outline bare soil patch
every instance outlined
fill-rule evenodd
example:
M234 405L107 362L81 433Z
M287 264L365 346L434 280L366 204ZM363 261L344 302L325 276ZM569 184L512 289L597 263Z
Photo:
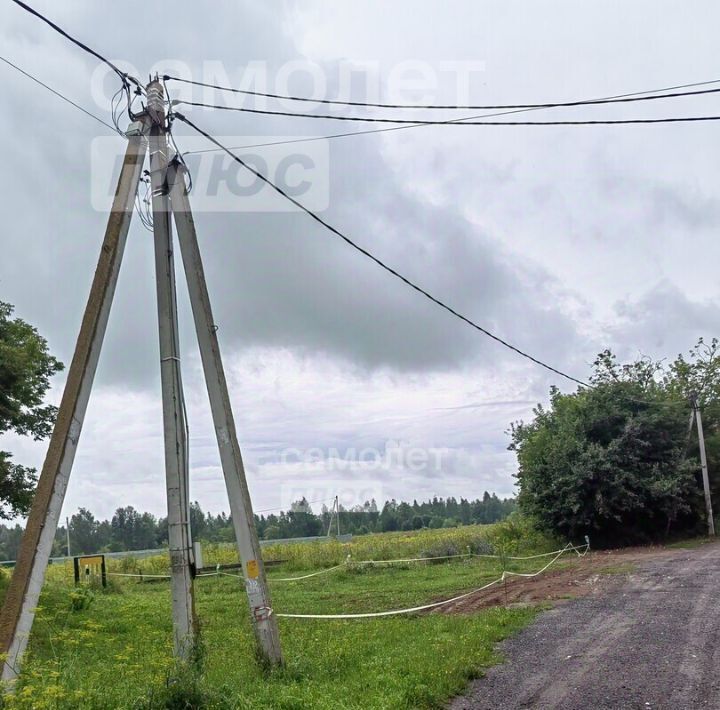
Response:
M548 602L556 603L597 593L621 582L625 575L632 572L636 565L647 561L664 560L687 553L687 550L657 546L646 546L603 551L593 551L581 558L568 557L537 577L528 578L512 577L488 589L454 603L439 608L432 613L458 614L471 613L484 608L501 605L527 605Z

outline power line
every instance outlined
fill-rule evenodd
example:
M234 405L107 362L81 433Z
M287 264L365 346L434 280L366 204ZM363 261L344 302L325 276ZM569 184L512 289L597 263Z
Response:
M70 34L48 18L21 0L11 0L17 5L32 15L36 17L48 25L58 33L83 50L107 65L124 81L129 81L141 88L142 88L137 79L120 70L117 66L104 56Z
M131 83L135 85L135 95L142 95L144 88L137 79L122 71L112 62L104 56L70 34L50 19L21 0L11 0L17 5L52 28L56 32L84 51L102 62L112 69L120 79L122 84L121 88L115 95L125 92L126 98L125 108L131 121L134 121L136 117L132 110L132 106L134 98L131 94ZM114 98L113 103L113 123L117 132L122 133L115 113Z
M315 114L270 110L254 109L242 107L231 107L220 105L179 100L172 100L172 106L183 104L188 106L210 108L218 110L267 115L274 115L298 118L306 118L358 122L421 125L494 126L565 126L598 125L649 124L714 121L720 120L720 115L704 116L654 118L646 119L621 119L542 121L479 121L471 120L472 117L438 121L387 118L343 116L326 114Z
M0 55L0 60L47 90L64 101L109 129L125 138L124 132L119 127L117 123L117 117L113 110L113 123L116 125L111 125L95 114L91 112L43 82L31 74L4 57ZM135 209L144 227L152 232L152 218L148 209L149 197L148 185L145 182L145 197L141 200L138 193L136 194L135 205Z
M299 207L332 232L343 238L346 242L381 266L386 270L445 309L508 348L553 372L584 386L593 387L588 383L581 381L551 367L518 349L479 326L444 304L377 259L372 255L328 224L254 170L209 135L196 126L181 114L175 113L176 117L185 122L218 146L216 150L223 150L239 163L262 179L274 189ZM25 76L111 130L123 133L111 125L16 65L4 57L0 56L0 60L4 62ZM141 208L136 204L137 211L146 227ZM282 143L298 141L281 141L259 145L277 145ZM650 404L650 402L639 400L632 400L644 404ZM269 509L261 512L268 512L275 509Z
M338 236L355 249L390 273L427 298L485 335L520 355L545 368L569 380L586 387L591 385L567 374L528 354L475 323L432 295L363 248L292 197L259 172L255 170L224 146L181 114L175 112L175 116L186 123L229 155L236 161L271 187L282 196L290 201L327 229ZM1 60L38 84L111 130L118 130L100 118L3 57L0 56ZM23 6L27 7L18 0L12 0ZM101 55L96 55L92 50L88 51L102 59Z
M69 98L32 75L4 57L0 56L0 61L2 61L36 83L67 103L76 108L99 123L115 132L119 132L115 127Z
M167 81L175 81L187 84L240 94L285 100L333 105L381 108L417 109L434 110L493 110L516 109L542 109L643 101L709 94L720 92L719 88L687 92L657 94L659 92L669 92L674 90L720 83L720 79L640 92L635 92L596 99L579 100L564 102L553 102L530 104L464 105L428 105L361 102L311 98L240 89L165 75L163 79Z
M239 157L209 134L200 128L182 114L176 112L174 115L225 152L236 162L252 173L279 194L300 209L317 222L370 260L420 294L454 316L488 337L525 358L546 369L584 387L590 386L585 382L561 371L525 352L476 323L439 299L403 275L341 232L274 183L264 175L249 165Z
M409 125L403 125L359 131L353 131L335 134L291 139L238 146L231 148L231 150L241 150L253 148L274 146L308 142L355 136L389 132L404 130L424 126L424 124L418 124L414 123ZM540 110L541 109L518 109L488 114L482 116L486 118ZM187 151L182 155L188 155L199 154L218 151L220 148L211 148L203 150Z
M320 218L248 165L228 149L198 127L181 114L175 112L175 116L189 125L215 144L247 169L254 173L284 197L288 199L332 232L344 239L348 244L374 261L383 268L437 304L511 350L552 371L583 386L589 385L550 366L522 351L466 318L419 287L385 264ZM22 69L0 55L1 60L38 84L111 130L116 130L115 128L81 106ZM141 211L138 207L138 212L142 215Z
M414 123L407 125L401 125L357 131L352 131L327 135L267 142L233 147L231 150L238 150L310 142L365 135L398 131L422 127L428 124L420 124ZM641 92L596 98L586 100L588 104L614 99L660 92L664 92L713 84L720 80L690 83ZM472 117L477 119L508 115L545 109L537 108L524 108L477 116ZM184 155L200 154L219 151L218 147L203 150L187 151Z

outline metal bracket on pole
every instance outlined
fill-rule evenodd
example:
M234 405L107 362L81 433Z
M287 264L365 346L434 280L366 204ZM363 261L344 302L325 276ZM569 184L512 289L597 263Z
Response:
M174 647L176 656L183 660L190 660L195 650L198 631L194 602L192 544L189 518L190 514L188 491L189 481L187 424L181 377L173 242L167 179L168 145L162 86L157 80L147 86L148 112L152 119L149 144L157 291L166 478L168 509L168 537L171 571Z
M206 282L193 219L187 194L182 167L173 162L168 171L168 184L170 188L172 206L186 277L202 362L228 495L235 535L242 566L259 655L269 665L282 665L282 657L277 622L272 612L271 600L255 525L250 497L237 435Z
M130 136L100 254L58 413L13 573L0 615L0 651L5 657L2 672L2 681L14 681L18 676L22 658L32 626L78 443L112 304L146 150L146 139L141 130Z

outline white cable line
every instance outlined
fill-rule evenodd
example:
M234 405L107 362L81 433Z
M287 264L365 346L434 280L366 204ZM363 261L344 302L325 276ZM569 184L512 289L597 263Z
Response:
M348 560L352 564L383 564L397 562L418 562L445 559L468 557L496 559L502 559L503 555L491 554L467 553L449 555L400 559L378 560ZM514 560L526 560L555 555L559 552L563 552L569 550L577 550L586 548L587 544L577 547L569 543L565 547L560 550L555 550L550 552L527 556L506 556L505 559Z
M342 567L346 566L347 562L343 562L335 566L312 573L301 576L296 577L278 578L270 578L271 581L278 582L285 582L301 580L316 576L325 574L338 569Z
M163 578L167 579L171 578L171 575L155 574L144 574L140 573L138 574L124 573L110 572L106 572L106 576L132 577L147 578Z
M271 582L285 582L298 581L322 575L350 565L387 565L395 563L400 563L421 562L446 559L452 559L474 557L501 559L500 555L483 555L471 553L465 553L452 555L427 557L383 560L359 560L357 561L349 560L334 566L301 576L281 578L269 578ZM543 554L524 557L506 557L506 559L519 560L531 559L564 553L572 550L577 551L581 549L569 544L564 548ZM196 575L199 576L215 576L218 574L234 577L239 575L217 572Z
M216 570L218 571L200 573L196 574L196 577L207 577L226 576L236 578L240 577L239 573L224 572L220 570Z
M509 556L505 559L516 560L526 560L533 559L550 556L554 555L557 551L527 556ZM584 556L584 552L582 555L579 552L580 549L585 549L587 552L588 545L587 543L579 547L573 545L569 545L563 550L569 550L576 551L579 556Z
M460 558L472 556L472 553L464 553L460 554L440 556L424 557L401 559L377 560L361 560L355 561L349 559L348 564L365 565L378 565L394 563L401 563L425 561L438 560L445 559Z
M297 577L277 578L269 578L274 582L288 582L302 580L326 574L351 564L362 565L379 565L397 563L417 562L468 557L501 559L500 555L486 555L470 553L443 556L382 560L361 560L357 561L347 560L335 566ZM589 550L589 544L578 547L569 542L564 548L552 552L522 557L508 557L504 559L517 560L524 560L553 555L556 555L548 564L536 573L521 573L506 571L498 581L502 581L507 576L514 576L531 577L536 576L553 564L563 553L574 550L579 557L584 557ZM138 578L170 579L172 575L157 574L106 572L107 576ZM413 609L379 613L369 615L388 615L396 613L409 613L410 611L422 609L450 602L463 597L456 597L454 599ZM218 570L213 572L198 573L195 577L226 576L236 578L241 576L237 573L229 573ZM330 616L316 616L301 615L297 618L334 618ZM462 596L466 596L480 590L479 589ZM351 615L347 618L356 618ZM279 614L277 616L289 616Z
M555 557L542 568L535 573L523 573L503 572L501 577L481 587L449 599L416 607L378 612L374 612L347 614L310 614L276 613L276 617L291 618L316 619L351 619L380 617L412 613L449 604L471 596L505 580L509 576L536 577L555 563L560 556L574 547L571 542L556 553ZM586 552L590 545L586 543Z
M560 551L543 567L539 570L533 573L524 573L508 571L503 571L501 581L508 577L513 576L524 577L528 578L537 576L546 570L559 559L560 556L569 550L570 544Z
M411 613L444 605L457 601L482 591L500 582L502 579L497 579L479 588L470 591L461 595L442 601L406 609L395 610L354 614L336 614L322 615L306 614L276 613L276 617L293 618L324 619L344 619L359 618L380 617L394 615Z

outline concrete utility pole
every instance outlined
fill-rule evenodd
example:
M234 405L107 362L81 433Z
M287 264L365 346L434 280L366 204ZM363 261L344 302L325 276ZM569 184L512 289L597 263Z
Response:
M55 424L20 547L17 560L0 615L0 653L4 654L2 681L13 681L17 678L23 653L26 647L52 547L71 470L81 431L104 337L126 241L136 193L146 150L144 123L135 123L129 132L129 140L93 281Z
M70 536L70 528L69 517L66 517L66 531L67 553L67 557L71 557Z
M176 656L188 661L194 652L198 628L194 605L192 550L188 488L189 483L187 430L180 365L173 239L170 217L170 202L167 178L168 156L168 144L163 87L157 80L147 85L147 107L151 122L149 144L156 273L165 452L166 481L168 508L168 535L171 575L174 645Z
M175 656L190 661L196 648L198 628L194 605L193 580L196 571L190 527L188 441L180 362L173 241L170 216L172 185L175 216L219 448L260 658L270 665L282 664L277 622L272 610L254 519L193 222L183 178L174 161L169 170L168 141L163 88L156 79L147 86L147 111L127 131L129 141L98 263L50 443L0 617L0 653L4 654L2 681L13 681L17 678L37 606L86 410L112 303L149 138L159 334L174 639ZM68 524L68 556L71 551Z
M272 613L271 600L255 525L250 497L233 415L200 252L184 179L184 168L175 161L168 171L168 181L171 192L172 207L180 246L211 409L231 511L232 519L250 607L250 615L256 637L259 655L267 665L283 664L276 617Z
M709 481L709 477L704 437L702 421L700 409L698 404L697 397L693 396L692 403L695 415L698 434L699 445L702 475L707 517L708 533L709 536L715 536L713 512Z

